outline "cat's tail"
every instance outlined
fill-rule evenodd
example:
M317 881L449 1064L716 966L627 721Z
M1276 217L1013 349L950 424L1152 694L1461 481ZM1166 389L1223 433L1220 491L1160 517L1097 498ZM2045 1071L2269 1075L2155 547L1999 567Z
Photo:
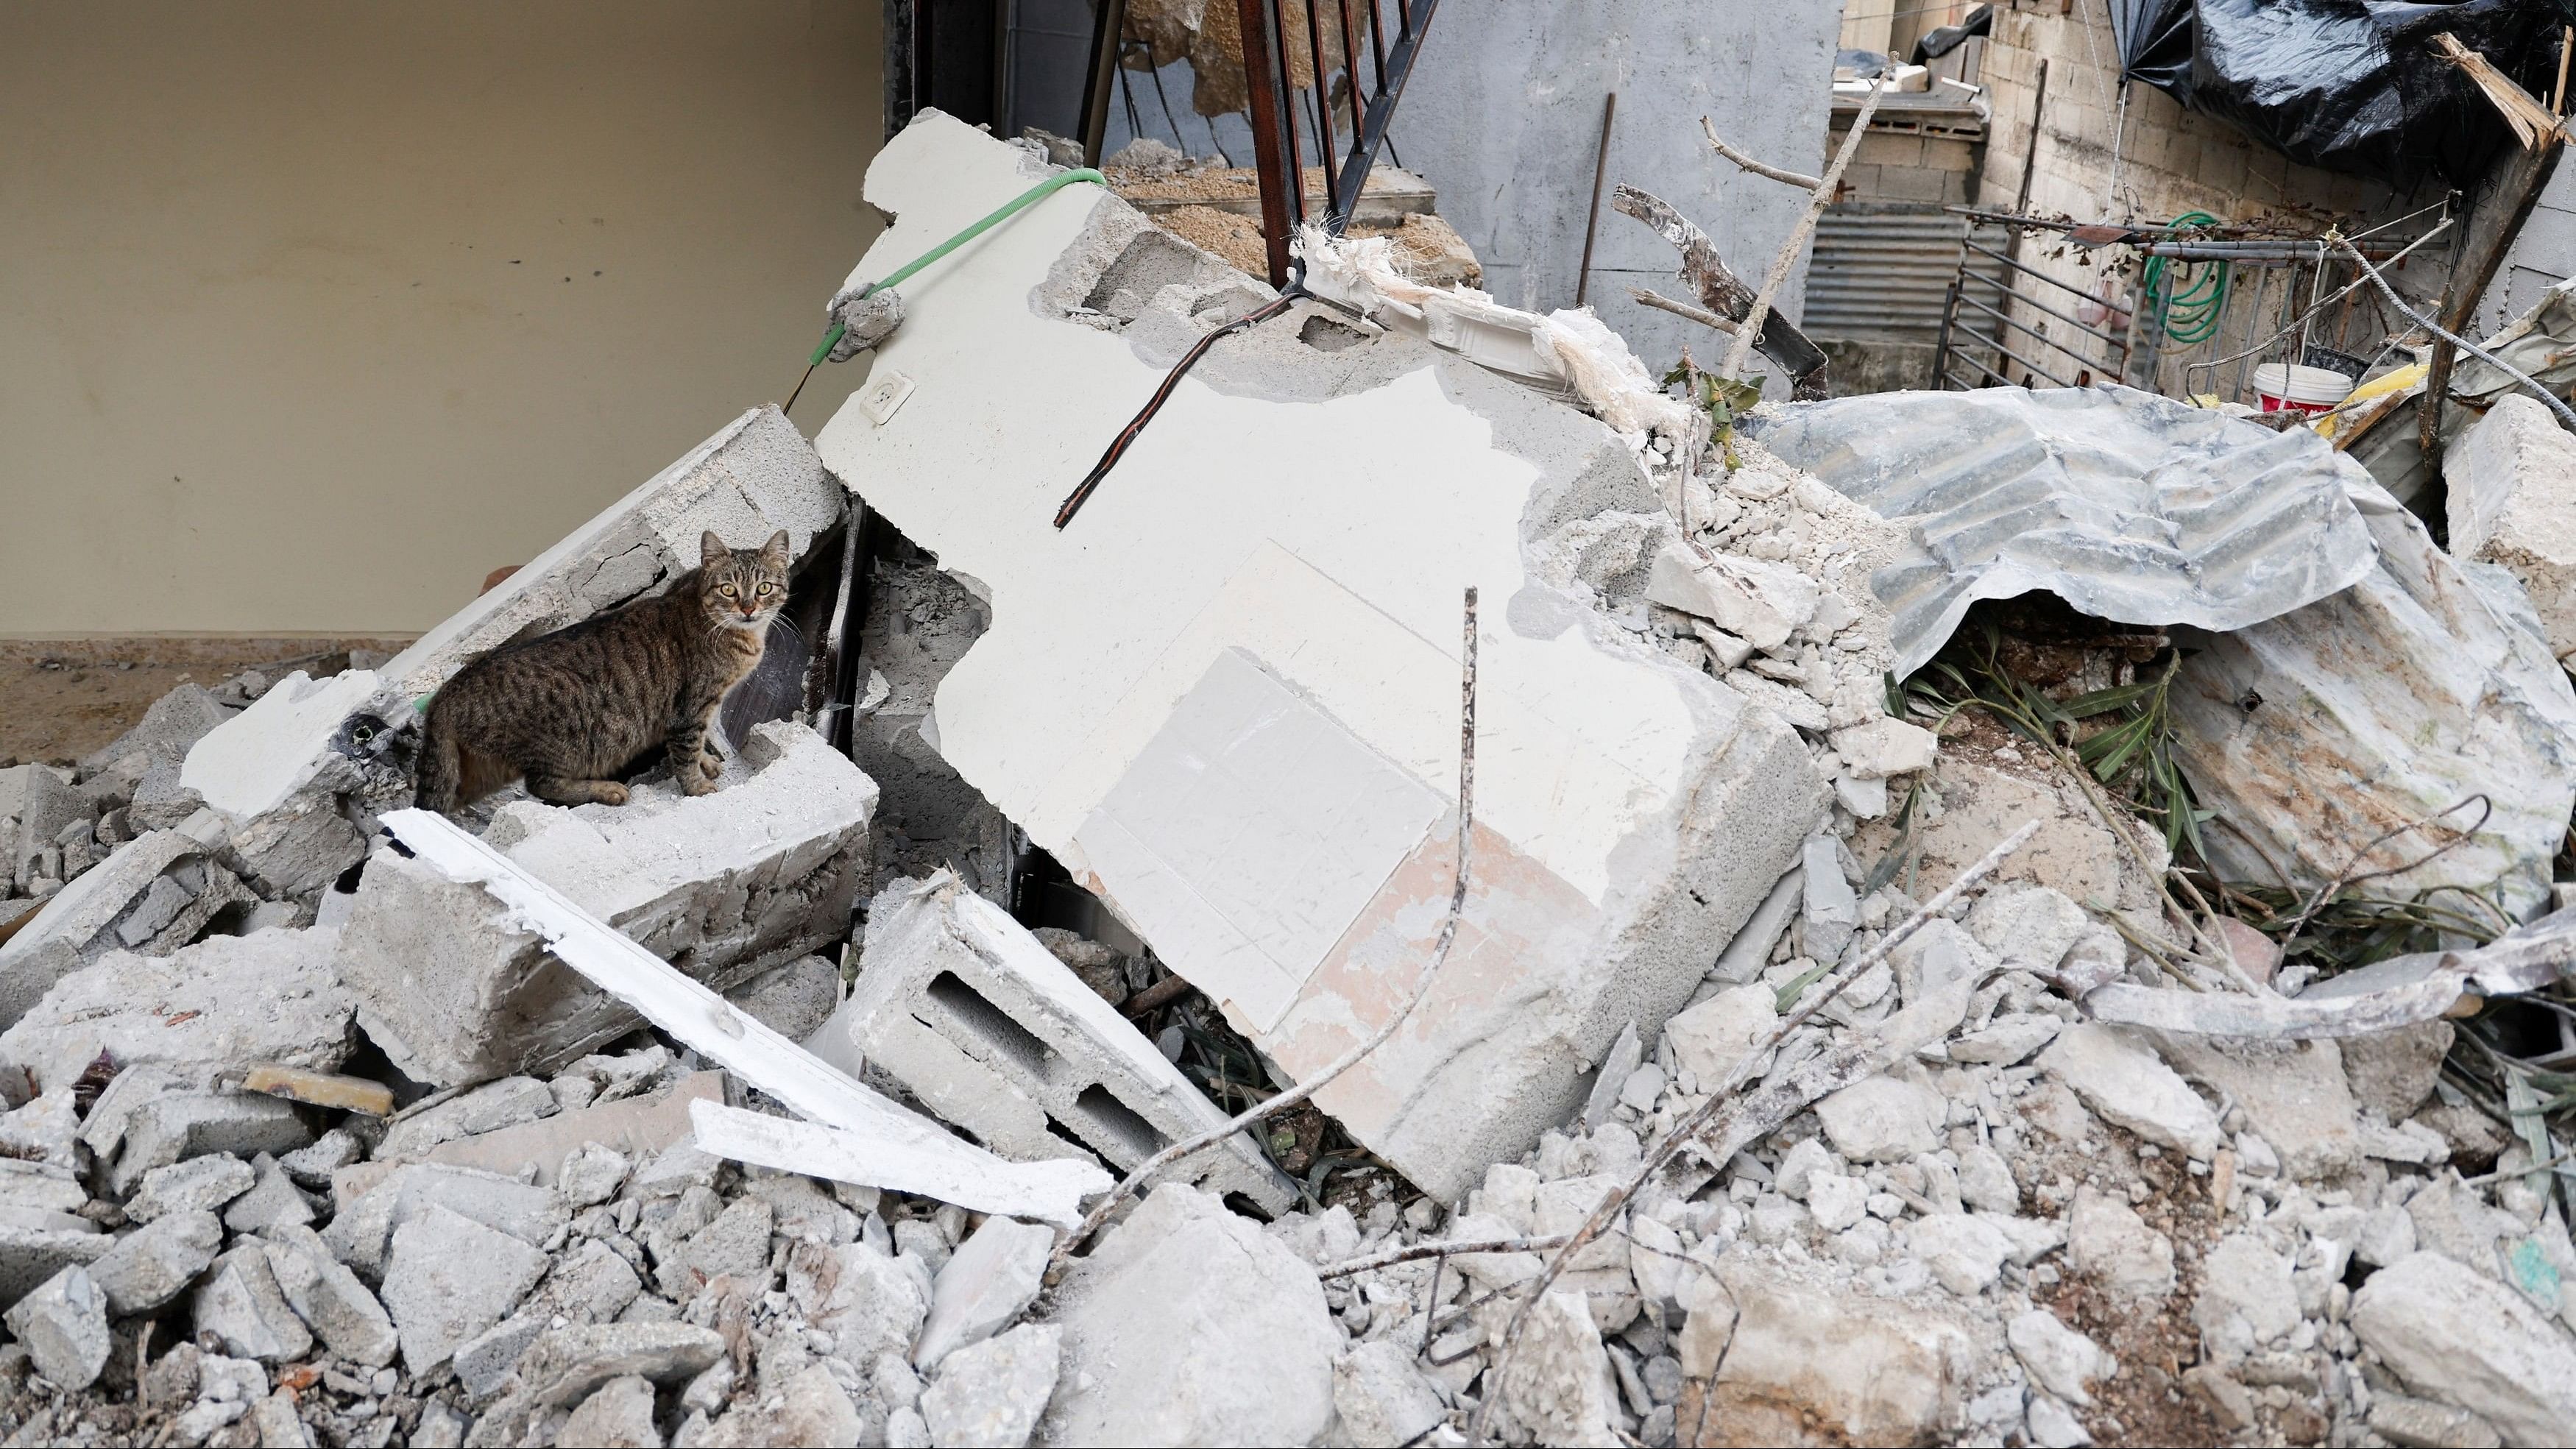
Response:
M415 772L415 807L444 815L458 808L462 770L462 748L451 729L445 727L439 712L433 708L424 724L424 738L418 754Z

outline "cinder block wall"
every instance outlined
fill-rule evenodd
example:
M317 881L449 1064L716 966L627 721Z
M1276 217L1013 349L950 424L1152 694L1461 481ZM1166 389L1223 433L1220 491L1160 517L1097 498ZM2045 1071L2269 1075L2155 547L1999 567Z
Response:
M2044 108L2039 112L2029 210L2037 215L2162 223L2196 210L2233 223L2304 208L2310 220L2390 217L2440 199L2437 182L2403 204L2381 183L2296 164L2222 121L2187 111L2165 93L2139 83L2129 88L2125 127L2120 120L2117 50L2105 10L2087 3L2062 13L2057 0L2010 0L1998 6L1982 71L1992 108L1978 205L2010 211L2021 188L2025 156L2030 156L2040 62L2050 62ZM2183 362L2239 352L2282 323L2286 270L2240 272L2240 288L2269 287L2231 310L2222 335L2199 347L2167 357L2158 375L2165 391L2180 391ZM2091 292L2104 277L2104 265L2129 255L2122 247L2089 252L2034 240L2023 247L2022 260ZM2346 340L2368 353L2384 330L2365 302L2346 330ZM2423 291L2439 290L2439 268L2420 264L2407 273ZM2016 319L2044 331L2068 329L2030 308L2016 308ZM2135 276L2120 276L2113 285L2124 299L2135 287ZM2117 200L2112 195L2114 142L2120 153ZM2212 391L2212 375L2201 373L2193 381L2194 391ZM2054 292L2047 301L2065 311L2074 298ZM2231 365L2220 377L2231 386L2239 370ZM2028 342L2015 333L2017 352Z
M104 0L0 6L0 506L0 634L417 632L471 597L492 567L523 561L755 402L782 400L821 330L821 305L879 229L859 190L883 124L879 0L447 0L432 6L333 0ZM818 376L796 415L828 418L860 376L858 363Z

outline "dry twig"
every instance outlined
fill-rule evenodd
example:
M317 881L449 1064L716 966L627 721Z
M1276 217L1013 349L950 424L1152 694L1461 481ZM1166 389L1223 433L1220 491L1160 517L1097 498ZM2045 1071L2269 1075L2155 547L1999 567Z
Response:
M1645 306L1671 313L1727 333L1739 331L1739 324L1704 309L1671 299L1647 289L1631 287L1629 291L1632 299Z
M2433 860L2473 838L2492 816L2492 800L2483 793L2475 793L2432 815L2395 826L2356 850L2334 878L2318 890L2293 921L2279 948L2284 961L2302 930L2329 899L2350 885L2410 871ZM2374 850L2398 836L2421 829L2474 803L2485 806L2477 821L2417 860L2375 871L2355 874L2355 868Z
M1703 1136L1736 1103L1735 1095L1752 1076L1754 1064L1803 1025L1853 981L1888 958L1892 952L1991 873L2040 828L2036 818L2016 830L1857 959L1822 980L1772 1031L1739 1059L1690 1116L1675 1124L1629 1179L1609 1195L1531 1282L1507 1326L1495 1361L1486 1372L1487 1389L1467 1432L1470 1443L1484 1443L1491 1407L1500 1396L1525 1320L1571 1260L1621 1214L1637 1191L1686 1146ZM1857 1063L1830 1063L1814 1077L1828 1080Z
M1723 377L1740 379L1771 306L1849 165L1889 84L1882 78L1864 100L1840 150L1812 192L1806 212L1783 245L1754 300L1720 373Z
M1478 637L1478 590L1471 585L1464 593L1456 872L1451 901L1429 958L1404 1006L1365 1040L1303 1082L1245 1110L1222 1125L1162 1149L1128 1172L1056 1247L1047 1268L1050 1280L1060 1273L1074 1250L1098 1231L1112 1211L1154 1174L1176 1161L1222 1141L1308 1099L1386 1042L1405 1024L1426 999L1455 940L1465 904L1469 874L1469 848L1472 829Z
M1330 1279L1428 1258L1445 1258L1479 1254L1542 1250L1560 1246L1570 1240L1570 1233L1536 1237L1464 1241L1428 1241L1330 1265L1318 1270L1318 1278Z
M1732 147L1717 135L1709 118L1703 115L1702 126L1707 140L1719 154L1745 171L1813 192L1826 184L1822 179L1770 166Z

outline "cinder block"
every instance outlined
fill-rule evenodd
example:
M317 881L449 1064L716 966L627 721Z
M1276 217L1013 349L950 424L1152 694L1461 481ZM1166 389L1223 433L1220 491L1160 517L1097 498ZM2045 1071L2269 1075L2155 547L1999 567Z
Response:
M840 939L868 874L870 822L879 792L866 775L804 726L774 721L757 727L713 795L686 797L668 785L639 787L626 806L557 807L526 801L503 808L485 838L517 863L717 991ZM369 862L341 938L340 967L368 1033L404 1071L421 1080L454 1086L520 1072L545 1074L638 1025L636 1013L553 958L539 938L476 886L460 885L390 849Z
M1171 1143L1222 1124L1228 1118L1141 1034L1003 910L968 891L944 870L927 882L900 881L881 893L871 908L858 979L851 998L807 1045L849 1071L862 1059L894 1074L936 1115L969 1131L993 1151L1018 1159L1096 1155L1124 1172ZM1240 1193L1273 1214L1294 1205L1298 1192L1246 1134L1174 1165L1172 1177L1217 1194Z

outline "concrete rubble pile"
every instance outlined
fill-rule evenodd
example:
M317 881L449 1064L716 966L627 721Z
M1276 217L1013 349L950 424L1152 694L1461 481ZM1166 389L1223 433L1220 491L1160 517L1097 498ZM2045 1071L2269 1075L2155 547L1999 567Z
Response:
M1194 341L1273 295L1101 191L1068 186L913 281L865 389L808 445L775 409L750 412L390 661L175 694L78 771L0 771L0 833L24 910L0 960L0 1423L18 1441L211 1445L813 1445L1942 1443L2527 1444L2576 1435L2576 1269L2558 1141L2536 1105L2508 1132L2446 1063L2476 1002L2555 984L2576 920L2527 821L2576 807L2576 692L2550 662L2566 620L2550 521L2576 504L2576 449L2507 399L2460 446L2448 552L2293 439L2215 525L2184 478L2093 489L2049 447L2184 428L2195 463L2223 473L2241 438L2190 419L2081 420L2135 401L2000 402L2043 440L1931 505L1870 483L1869 428L1944 467L1919 398L1770 411L1719 441L1587 313L1533 314L1407 276L1381 240L1304 239L1318 294L1212 349L1065 528L1061 496ZM2181 752L2261 781L2322 757L2409 801L2443 783L2513 794L2432 884L2490 891L2516 929L2317 981L2261 931L2175 902L2165 836L2072 778L2037 741L1907 713L1891 695L1982 599L2039 587L2134 624L2203 628L2218 666L2298 679L2301 628L2341 629L2372 668L2410 639L2458 642L2429 699L2486 752L2419 766L2368 725L2392 707L2365 688L2260 736ZM717 792L691 798L648 769L625 806L552 807L513 789L446 820L406 806L418 703L478 652L668 586L707 530L815 550L860 504L904 542L875 567L846 753L797 712L739 729ZM926 111L873 164L867 194L896 220L858 275L882 275L1049 173L1043 154ZM1479 589L1476 795L1456 947L1404 1016L1457 881L1460 589ZM2357 827L2320 801L2246 787L2277 833L2309 823L2293 869L2315 875ZM1393 1034L1290 1115L1228 1133L1232 1111L1313 1077L1391 1022ZM2028 823L2020 849L1926 920L1934 895ZM1117 1176L1205 1135L1132 1198L1105 1198ZM1250 1084L1197 1069L1207 1038L1252 1065ZM1083 929L1023 925L1031 895ZM1026 841L1065 869L1019 880ZM995 387L996 355L1045 386Z

